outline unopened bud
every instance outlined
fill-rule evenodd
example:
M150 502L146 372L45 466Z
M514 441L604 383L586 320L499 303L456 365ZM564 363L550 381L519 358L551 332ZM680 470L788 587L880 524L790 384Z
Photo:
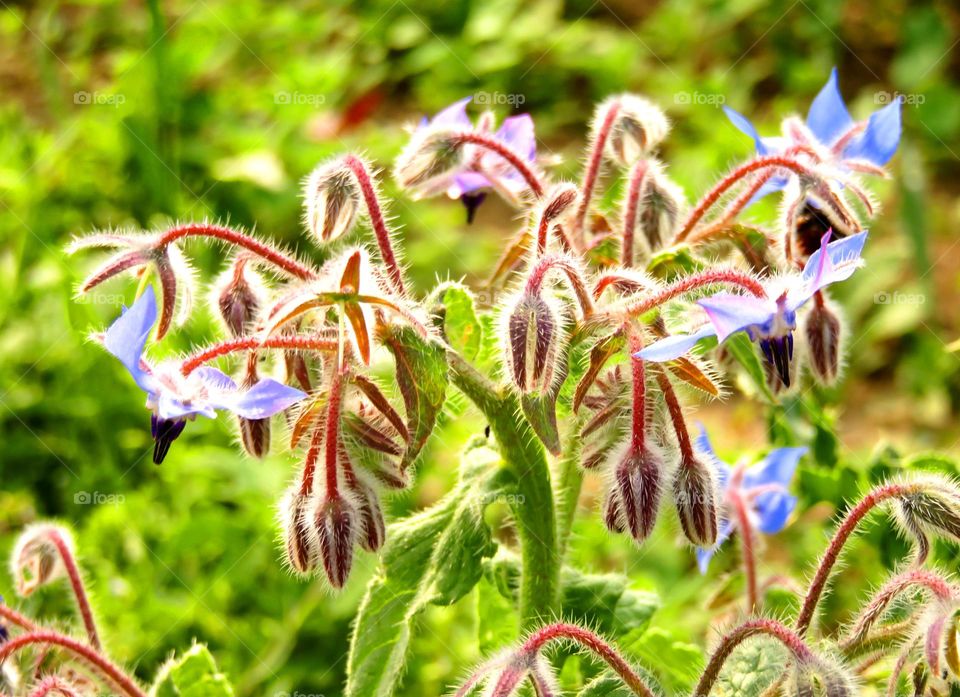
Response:
M899 498L899 517L907 531L916 536L920 547L920 555L924 557L929 545L924 536L924 531L928 530L956 541L960 541L960 496L952 482L931 478L926 485L911 493Z
M673 492L678 515L683 531L690 542L697 547L710 548L717 542L717 519L716 488L711 469L696 458L688 462L681 462L673 483Z
M620 105L609 134L606 145L607 157L625 167L629 167L638 159L650 153L666 136L669 131L669 122L661 109L651 102L635 95L626 94L618 97Z
M644 176L636 207L636 224L651 251L657 251L673 237L680 223L680 218L686 205L686 198L682 188L666 176L662 164L652 159Z
M65 576L66 570L61 553L54 540L59 539L66 548L69 555L73 556L73 540L68 531L60 527L47 524L38 524L27 528L18 539L12 554L12 573L14 577L18 594L25 597L30 595L38 588Z
M455 132L447 130L426 128L415 135L396 161L394 171L394 177L401 187L422 190L428 189L439 179L460 166L463 155L462 143L455 137Z
M568 183L562 183L554 187L546 196L546 202L543 207L542 218L546 221L555 221L566 213L576 201L579 194L579 190L575 185Z
M269 452L271 439L271 418L252 419L238 417L239 428L242 444L245 451L253 457L261 459ZM247 368L243 383L244 389L249 389L259 382L256 366L256 357L252 355L247 364Z
M342 588L348 577L352 567L354 541L358 532L357 513L352 504L337 493L322 500L316 511L315 523L318 536L320 553L329 582L335 588Z
M823 383L830 384L835 381L839 373L840 357L841 353L840 348L842 329L841 321L835 312L821 298L815 298L814 306L807 315L804 326L804 330L809 351L809 364L814 375Z
M258 275L248 267L248 260L240 255L221 277L220 281L215 286L217 290L216 302L221 317L232 336L243 336L257 319L265 296L264 284Z
M386 536L386 528L381 503L375 491L370 487L357 480L351 487L358 500L358 515L361 527L359 542L364 549L371 552L377 551L384 543Z
M335 240L349 232L353 228L361 207L362 195L354 173L340 160L319 165L304 182L305 223L309 231L320 241L325 243Z
M603 521L608 530L614 533L619 534L623 532L626 528L623 518L622 507L617 489L612 488L607 494L603 504Z
M555 376L560 344L561 324L557 313L541 295L524 291L519 297L507 319L506 334L507 366L514 383L525 394L547 392L552 385Z
M284 549L287 564L295 573L303 575L309 574L317 565L319 550L319 544L310 520L309 497L300 491L300 484L296 483L281 502L280 516L283 529Z
M655 525L660 504L663 485L663 462L661 456L648 445L638 451L631 446L616 467L614 485L619 495L623 518L633 538L638 542L645 540L652 532Z

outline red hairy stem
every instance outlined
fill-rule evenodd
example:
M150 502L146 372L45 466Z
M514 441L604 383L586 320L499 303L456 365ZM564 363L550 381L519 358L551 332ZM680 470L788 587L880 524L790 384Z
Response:
M680 403L672 384L666 372L659 368L656 372L657 381L663 395L676 436L681 457L681 466L694 462L695 457L687 426Z
M583 239L584 225L594 192L603 158L603 152L611 130L620 108L620 101L612 101L609 106L601 121L594 139L592 143L582 184L580 188L581 193L577 208L575 212L573 234L575 239Z
M162 248L181 238L193 236L215 238L246 249L258 256L270 262L288 274L303 280L316 279L316 274L312 269L260 240L228 227L205 223L192 223L174 227L162 234L157 242L156 246Z
M395 291L402 297L406 297L407 293L403 279L403 274L394 252L391 237L372 179L363 162L353 155L349 155L344 158L344 163L353 173L360 187L371 222L381 256L388 272L388 277Z
M787 169L799 175L814 177L813 172L806 166L794 159L780 155L758 157L738 167L728 174L706 194L690 214L683 226L674 238L674 243L684 242L695 226L726 192L743 178L755 172L768 168Z
M636 329L628 328L632 378L631 448L636 453L643 453L645 440L646 414L646 402L645 398L646 382L644 360L635 355L643 348L642 340Z
M600 658L614 671L635 694L644 697L654 697L654 693L646 684L642 677L636 673L622 656L599 636L584 628L576 625L560 622L543 627L533 632L520 649L531 655L537 655L547 643L556 640L570 640L587 649Z
M881 616L884 611L895 598L902 593L916 587L925 589L942 601L952 600L956 592L955 588L936 572L924 569L911 569L892 578L875 594L855 623L850 633L850 643L864 639L872 626Z
M852 139L864 131L867 125L867 121L864 120L856 123L852 126L836 140L836 142L831 146L831 150L836 154L840 154L848 146Z
M333 373L328 400L325 427L325 467L327 491L326 495L328 499L334 498L338 491L338 474L337 467L339 448L339 430L342 401L343 369L338 369Z
M800 636L804 635L811 624L816 608L823 593L832 570L837 561L844 546L859 524L873 508L888 500L916 491L920 485L914 484L884 484L874 489L865 496L854 508L850 510L832 538L812 580L805 597L797 620L796 629Z
M45 534L55 547L63 563L91 646L98 651L102 649L93 614L80 572L69 546L57 528L49 527Z
M771 171L762 174L735 199L730 204L725 210L719 219L702 228L692 231L687 238L688 243L692 245L704 242L716 234L726 229L740 212L744 209L754 196L773 176L775 172Z
M759 603L753 531L745 502L735 488L731 487L728 491L737 520L737 526L740 534L742 558L747 586L747 611L752 614L759 609Z
M726 660L738 645L750 638L760 635L765 635L775 638L789 650L798 662L811 662L817 658L801 637L777 621L769 619L754 619L743 623L722 638L720 644L710 659L693 693L693 697L707 697L719 675Z
M629 181L623 217L623 228L621 258L621 264L626 267L633 267L633 252L637 213L641 191L648 169L648 162L642 159L633 165L629 175Z
M188 376L199 367L217 358L234 353L251 350L270 349L293 350L306 350L324 352L337 352L339 343L335 340L321 336L297 335L277 335L265 338L259 337L242 337L221 342L203 349L184 360L181 366L181 372L184 376Z
M640 279L642 278L615 271L603 273L596 281L594 287L593 294L594 300L599 299L606 288L612 285L620 284L637 289L650 290L656 290L657 286L650 282Z
M39 627L33 621L4 604L0 603L0 617L10 623L28 631L34 631Z
M308 496L312 491L315 477L316 465L319 459L320 454L325 432L324 424L322 422L315 427L306 453L303 472L301 477L300 492L301 496Z
M80 695L72 685L55 675L44 677L41 681L30 694L30 697L46 697L55 693L59 693L63 697L80 697Z
M15 637L0 646L0 662L5 661L21 649L33 645L53 645L61 648L92 667L100 675L127 697L147 697L146 693L137 686L136 682L117 666L91 647L70 637L49 630L39 630Z
M492 136L476 132L463 132L455 134L454 141L461 143L469 143L490 150L504 159L521 175L537 198L542 198L544 194L544 186L537 175L512 148Z
M766 298L766 292L763 286L754 276L741 272L730 270L721 269L701 272L684 278L643 299L629 304L624 311L629 316L641 315L662 304L683 294L702 287L714 284L722 284L734 286L745 290L759 298Z
M567 278L580 306L584 318L591 316L594 311L593 301L586 283L579 268L565 256L553 254L542 257L531 270L527 280L526 289L529 293L538 294L550 270L557 269L563 272Z

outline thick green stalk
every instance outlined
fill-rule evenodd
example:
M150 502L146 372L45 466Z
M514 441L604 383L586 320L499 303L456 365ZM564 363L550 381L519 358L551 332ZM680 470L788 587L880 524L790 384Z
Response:
M511 392L496 387L452 349L449 354L451 380L484 414L497 441L506 464L517 479L517 495L513 508L521 549L522 566L519 607L522 630L527 631L556 616L560 565L558 549L557 526L550 472L544 448L522 415L517 397Z
M583 427L584 418L578 418L573 421L571 432L575 437L568 438L568 446L562 457L557 464L555 474L557 483L556 490L557 504L558 554L561 566L566 556L573 521L575 517L583 481L583 470L580 465L582 450L582 439L578 437Z

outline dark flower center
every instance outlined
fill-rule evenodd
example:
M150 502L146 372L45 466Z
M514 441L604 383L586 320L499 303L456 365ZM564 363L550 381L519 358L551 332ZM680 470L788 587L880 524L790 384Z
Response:
M153 455L153 462L160 465L168 453L173 441L177 439L184 430L186 423L185 419L161 419L155 414L151 414L151 432L155 441Z

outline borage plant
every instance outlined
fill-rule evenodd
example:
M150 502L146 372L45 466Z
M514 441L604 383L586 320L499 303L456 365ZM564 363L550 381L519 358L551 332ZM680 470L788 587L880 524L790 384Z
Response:
M724 665L743 641L762 636L784 648L763 647L789 667L761 685L766 694L853 695L886 664L891 695L909 673L915 693L942 694L960 673L955 624L956 587L939 572L923 568L931 535L960 535L960 493L949 479L921 478L883 484L847 511L791 621L765 615L767 590L779 580L759 578L760 536L784 529L798 501L788 490L804 448L774 448L756 465L726 466L714 453L705 434L691 436L686 406L695 398L722 398L725 372L766 410L807 383L832 384L842 372L845 325L829 291L861 268L867 221L878 210L862 176L881 176L901 137L899 101L858 122L846 111L834 73L803 119L789 117L777 138L761 138L746 118L728 109L733 124L755 138L757 154L734 167L692 206L655 153L670 129L666 115L644 98L625 94L605 100L595 114L581 184L555 181L538 153L530 116L469 118L468 98L421 122L394 166L394 179L415 198L443 194L463 200L470 218L489 192L519 208L522 223L489 276L485 304L464 284L446 281L422 296L409 287L375 173L367 161L352 154L321 164L305 181L305 228L330 259L318 266L238 229L201 221L146 234L103 233L77 239L72 248L114 247L119 250L81 284L83 293L125 270L139 276L138 299L101 337L147 395L158 464L192 418L226 409L237 415L244 450L260 458L270 449L273 415L283 411L301 466L279 509L287 565L300 575L322 572L335 589L347 582L358 546L381 557L355 623L345 692L355 696L391 695L401 679L417 616L429 605L448 605L464 597L485 575L500 592L499 606L514 606L521 639L467 676L455 694L513 695L529 683L540 697L558 694L557 672L570 653L544 654L557 641L591 653L610 670L586 669L581 695L662 693L656 679L671 666L637 667L610 643L638 624L625 578L587 574L567 565L567 549L584 473L596 472L606 489L600 516L608 529L643 544L669 506L704 570L713 551L736 533L745 575L743 615L722 634L694 692L705 697L730 668ZM879 589L845 636L811 636L812 622L844 545L870 510L886 502L916 544L915 560ZM490 427L466 446L456 488L427 510L386 526L381 501L384 491L407 488L423 446L445 412L461 409L455 390L470 399ZM152 363L143 354L189 314L194 275L180 245L190 237L219 241L234 251L210 297L230 337L175 360ZM483 514L494 499L510 503L513 534L496 543ZM781 215L767 227L745 220L744 212L759 198L779 191ZM602 210L598 184L611 172L623 180L619 211ZM395 385L379 385L372 370L390 355ZM344 245L362 221L371 233L372 248ZM612 592L614 598L585 606L576 599Z

